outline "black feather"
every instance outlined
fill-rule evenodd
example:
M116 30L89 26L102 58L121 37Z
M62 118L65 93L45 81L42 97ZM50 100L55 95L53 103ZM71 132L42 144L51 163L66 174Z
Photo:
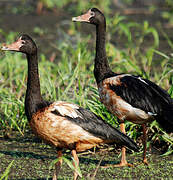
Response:
M172 117L173 111L173 101L168 93L163 89L157 85L150 81L146 79L142 79L141 77L137 76L129 75L124 76L120 77L121 85L111 85L108 87L112 90L125 101L134 107L142 110L146 112L146 113L150 112L156 114L155 118L164 130L168 132L173 132L173 115Z
M113 127L106 122L100 117L88 110L80 107L80 108L76 110L79 116L78 118L73 118L67 117L69 120L83 128L83 129L97 137L101 138L105 140L110 140L114 143L116 143L120 145L127 146L127 147L136 151L138 151L138 147L137 147L136 143L127 136L121 132L117 129Z

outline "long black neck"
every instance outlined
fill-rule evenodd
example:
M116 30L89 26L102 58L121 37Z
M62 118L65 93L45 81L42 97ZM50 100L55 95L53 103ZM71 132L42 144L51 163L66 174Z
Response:
M37 112L37 111L42 103L43 103L43 101L40 90L40 83L39 79L38 66L37 53L33 54L27 54L28 68L28 74L27 87L25 101L25 112L28 119L30 121L33 114L33 113Z
M105 76L112 73L112 72L109 66L107 59L105 44L106 40L106 21L103 21L105 22L98 24L100 25L96 25L96 53L95 60L94 75L96 79L97 84L98 83L103 80Z

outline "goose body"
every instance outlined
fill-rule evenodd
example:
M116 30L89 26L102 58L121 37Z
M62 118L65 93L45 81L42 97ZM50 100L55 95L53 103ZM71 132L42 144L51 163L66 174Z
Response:
M30 125L34 133L42 139L47 143L57 148L57 154L60 159L55 166L55 172L53 178L53 180L57 179L60 169L62 162L62 149L70 149L73 157L76 162L77 163L73 163L74 167L79 164L79 161L76 152L81 152L96 146L100 144L109 143L116 143L121 145L126 146L138 152L138 147L129 137L125 135L115 128L111 126L96 115L90 111L83 108L75 104L61 101L51 102L44 101L41 95L40 89L40 85L38 69L37 48L35 43L32 38L27 35L22 35L17 41L9 45L4 45L1 50L22 52L22 53L26 54L28 65L28 74L27 87L25 99L25 112ZM74 179L77 179L78 174L75 170L74 175Z
M127 120L140 125L150 122L156 119L164 130L168 132L172 132L173 128L172 126L173 122L172 116L173 110L173 102L169 94L163 89L152 82L146 79L144 79L139 76L135 76L128 74L117 75L109 78L107 78L98 84L98 88L101 100L110 111L118 117L121 121Z
M60 149L74 149L78 152L81 152L91 148L95 147L100 144L109 143L126 143L125 140L129 143L132 149L137 150L136 145L131 141L128 142L128 137L126 140L126 136L116 129L111 126L105 122L99 117L90 111L78 106L78 105L66 102L61 101L57 101L44 108L39 110L32 116L32 120L30 121L30 125L34 133L42 139L49 144L59 148Z

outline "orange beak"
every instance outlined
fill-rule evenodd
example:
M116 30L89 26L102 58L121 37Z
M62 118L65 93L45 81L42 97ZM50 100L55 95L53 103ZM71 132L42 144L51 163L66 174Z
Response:
M72 20L72 21L77 22L89 22L87 23L91 22L88 20L92 17L91 12L91 10L88 11L88 12L82 15L77 17L73 17Z
M4 44L2 45L1 50L6 51L19 51L20 47L24 44L21 43L24 41L19 38L18 40L13 43L8 45Z

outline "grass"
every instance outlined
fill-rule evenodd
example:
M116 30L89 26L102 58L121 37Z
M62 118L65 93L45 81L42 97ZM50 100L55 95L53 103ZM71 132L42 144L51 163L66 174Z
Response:
M41 54L39 58L40 60L39 67L42 93L45 99L50 100L62 100L76 103L84 107L89 108L104 119L113 125L118 126L118 123L115 117L109 113L106 109L99 101L98 93L93 75L93 66L94 52L90 47L91 36L82 37L79 33L74 36L76 44L69 40L69 36L67 33L63 42L54 45L61 54L61 58L56 60L58 62L51 62L46 59L44 54ZM137 45L135 46L131 36L131 30L129 27L129 23L126 24L121 17L116 15L113 20L119 29L119 34L127 36L129 47L128 49L117 49L115 45L110 42L107 43L106 47L109 60L111 66L115 72L122 72L126 73L139 74L145 78L148 78L164 88L169 90L171 94L173 87L170 83L172 79L172 64L170 63L172 59L162 52L158 51L157 48L159 41L159 37L157 31L146 22L143 24L136 24L142 29L141 36L136 41ZM26 118L24 114L24 99L26 87L27 71L27 64L24 55L17 53L6 52L8 53L1 55L1 63L0 72L2 77L0 90L1 98L1 128L6 129L17 129L23 135L28 126ZM127 122L128 135L134 138L138 137L135 125L129 122ZM153 37L153 43L143 51L142 50L143 43L148 34ZM151 124L151 130L157 129L159 138L170 143L169 141L162 137L163 133L155 122ZM11 33L6 37L7 41L12 41L16 35L16 33ZM158 66L154 58L155 54L159 55L161 65ZM75 32L80 31L80 25L75 27L72 27ZM115 32L108 26L108 32L113 34ZM171 145L172 147L172 139L171 141Z
M60 54L59 58L52 62L48 60L44 54L39 54L39 68L41 85L41 89L44 99L49 100L62 100L78 104L83 107L88 108L100 116L114 126L119 127L116 117L109 113L102 103L100 103L97 89L93 73L93 62L95 54L94 49L95 42L93 36L80 33L83 29L82 25L71 23L69 27L68 32L63 34L63 41L58 41L57 44L52 44ZM158 31L146 21L140 23L134 22L129 22L127 17L116 14L111 18L107 12L107 33L108 40L106 46L109 62L114 72L118 72L138 74L151 80L167 90L173 98L173 86L172 63L173 57L157 49L160 43ZM26 132L30 129L24 112L24 98L26 89L27 69L27 63L23 54L7 52L0 54L1 63L0 70L0 75L1 79L0 84L0 124L1 134L10 134L14 131L18 131L21 136L25 136ZM173 140L171 136L167 134L159 128L158 124L154 121L149 126L149 131L148 148L151 144L161 149L165 156L173 153ZM126 121L127 136L128 135L140 144L141 131L141 127ZM1 28L0 35L8 42L12 42L17 37L18 33L14 32L6 33ZM144 168L142 165L136 170L123 169L124 177L131 177L134 172L138 173ZM108 178L113 177L118 177L118 175L111 175L112 169L110 170L98 170L103 176ZM164 31L162 33L167 40L168 45L173 49L173 42ZM45 35L46 31L37 28L33 30L39 35ZM85 164L81 168L82 176L87 174L91 171L86 171ZM123 47L117 47L114 42L119 42L123 39ZM95 171L97 164L91 164L88 170ZM8 160L4 166L9 170L11 161ZM145 173L141 173L142 176L152 173L153 169L151 169ZM80 8L74 15L79 15L81 10ZM167 177L169 173L167 171L163 177ZM119 170L117 174L123 174ZM160 172L156 172L153 177ZM153 158L153 164L156 162ZM8 172L4 170L4 173ZM21 161L16 163L21 163Z
M2 175L1 174L0 180L4 180L2 179L7 180L8 180L8 176L10 171L11 166L12 167L14 161L13 159L6 169Z

